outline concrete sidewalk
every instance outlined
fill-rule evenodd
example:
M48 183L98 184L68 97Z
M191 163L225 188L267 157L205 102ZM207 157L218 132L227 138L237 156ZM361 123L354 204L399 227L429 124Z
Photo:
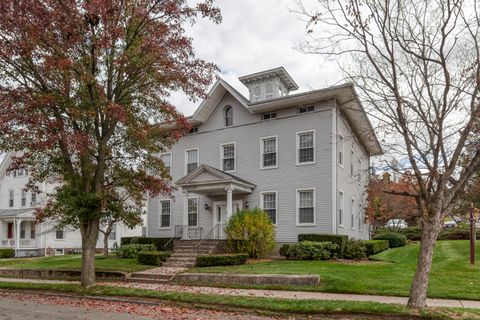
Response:
M171 284L125 283L127 282L100 282L98 285L134 288L161 291L170 291L203 294L225 295L232 296L264 297L273 298L308 300L325 300L332 301L336 300L343 301L374 302L390 304L397 304L406 305L408 298L404 297L369 295L350 294L315 292L299 291L271 290L249 289L238 289L198 286L191 286ZM444 299L432 299L428 298L426 304L430 307L446 307L465 308L480 309L480 301L468 300ZM33 283L58 284L63 283L80 283L76 281L49 280L33 279L5 278L0 278L0 282Z

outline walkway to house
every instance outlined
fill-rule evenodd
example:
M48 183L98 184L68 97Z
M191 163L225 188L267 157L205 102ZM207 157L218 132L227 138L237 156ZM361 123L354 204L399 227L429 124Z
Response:
M406 297L398 297L369 295L347 294L298 291L266 290L252 289L236 289L212 287L191 286L171 284L161 284L114 282L99 282L98 285L124 287L152 290L182 292L202 294L207 294L237 296L260 297L306 300L327 300L375 302L390 304L400 304L404 305L408 302ZM427 303L429 307L445 307L468 308L480 309L480 301L445 299L428 299ZM45 283L53 284L58 283L77 283L79 282L52 280L30 279L6 278L1 278L0 282Z

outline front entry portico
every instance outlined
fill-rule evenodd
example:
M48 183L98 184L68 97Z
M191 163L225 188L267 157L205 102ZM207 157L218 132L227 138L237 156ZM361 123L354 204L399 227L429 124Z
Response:
M241 210L244 203L240 200L233 200L233 195L247 195L252 193L256 185L230 174L203 164L176 182L176 185L182 188L183 194L182 239L189 239L188 227L189 229L188 218L189 213L188 206L189 196L193 193L215 198L224 197L225 201L215 201L213 205L213 228L208 232L204 233L204 236L221 237L223 232L223 227L236 210Z

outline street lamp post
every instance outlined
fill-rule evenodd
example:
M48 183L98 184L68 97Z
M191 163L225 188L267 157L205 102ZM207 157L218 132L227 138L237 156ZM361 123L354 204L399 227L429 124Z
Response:
M473 202L470 207L470 256L470 266L474 268L475 260L475 241L476 237L475 230L476 230L474 213L474 209Z

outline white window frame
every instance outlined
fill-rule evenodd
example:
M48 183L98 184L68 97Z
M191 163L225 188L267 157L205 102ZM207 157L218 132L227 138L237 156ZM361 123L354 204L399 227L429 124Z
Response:
M307 165L311 165L316 163L316 130L314 129L309 129L311 130L306 130L298 132L296 132L296 151L295 149L296 155L296 165L299 166ZM299 138L301 134L305 134L306 133L313 133L313 161L305 162L299 162L299 152L300 140Z
M13 208L15 205L15 199L14 201L15 197L14 191L15 190L11 189L9 191L9 197L8 204L9 208Z
M361 202L359 200L358 210L359 208L358 215L358 220L359 228L359 232L362 232L363 216L363 206Z
M345 139L343 135L344 134L339 133L339 147L338 145L339 152L338 150L339 155L337 155L338 157L338 165L342 168L344 168L345 157L344 150L344 145ZM341 158L340 156L341 153Z
M168 230L172 229L172 203L171 199L160 199L159 202L159 208L158 225L158 229L161 230ZM162 213L162 202L169 202L170 207L170 211L169 213L170 217L170 221L169 226L165 227L162 227L161 223Z
M296 189L296 195L295 193L296 203L296 226L304 226L308 227L309 226L315 226L316 224L316 189L314 188L302 188L300 189ZM299 220L299 193L301 191L313 191L313 223L300 223Z
M21 194L21 207L26 207L27 205L27 191L24 189L22 189Z
M252 92L253 102L257 102L262 100L262 90L261 86L257 84L252 87ZM256 92L255 92L258 87L258 94L257 96Z
M62 248L55 248L54 251L54 256L61 256L65 255L64 249Z
M60 241L66 240L65 239L65 229L55 229L55 240ZM57 231L62 231L62 238L58 238L57 235Z
M233 125L233 111L234 111L232 106L230 105L225 105L223 115L224 127L232 127ZM229 124L227 124L227 111L230 110L231 110L231 123Z
M274 190L275 191L264 191L260 192L260 207L263 211L264 207L264 197L263 199L264 194L275 194L275 221L274 226L276 227L278 224L278 191Z
M352 197L350 202L351 224L351 228L352 230L355 229L355 202L356 202L354 198Z
M220 146L220 167L222 171L227 172L236 172L237 162L237 151L236 142L230 142L226 143L222 143ZM224 156L224 149L223 151L224 146L230 146L228 145L233 145L234 149L234 169L232 170L224 170L223 164Z
M276 135L272 136L262 137L260 139L260 169L274 169L278 168L279 157L278 144L278 136ZM274 166L264 166L264 158L263 160L264 152L264 140L271 139L272 139L275 138L276 152L276 165Z
M356 153L355 151L352 147L350 154L351 158L350 156L350 174L353 179L356 179L355 175L355 171Z
M112 228L110 234L108 236L108 241L116 241L117 233L117 225L115 222L112 226ZM114 239L111 239L112 238Z
M344 227L343 223L344 223L345 214L344 201L345 196L343 190L338 190L338 201L337 199L338 205L338 213L339 227ZM341 215L340 213L341 211Z
M359 157L358 156L357 163L357 170L356 175L358 184L361 184L362 180L362 176L361 172L362 172L361 168L363 163L363 160Z
M166 153L162 153L161 152L160 157L168 155L170 156L170 164L169 175L172 176L173 160L173 156L172 152L164 152ZM197 159L198 157L198 152L197 154Z
M199 197L197 196L190 196L189 195L188 200L193 199L196 199L197 205L196 218L196 225L194 226L189 226L192 227L198 227L199 225ZM187 206L187 224L188 224L188 215L190 214ZM187 205L188 207L188 202L187 200Z
M190 149L185 149L185 153L184 155L185 161L184 171L185 175L188 174L188 151L198 150L197 151L197 169L199 166L199 154L200 156L199 148L188 148Z

